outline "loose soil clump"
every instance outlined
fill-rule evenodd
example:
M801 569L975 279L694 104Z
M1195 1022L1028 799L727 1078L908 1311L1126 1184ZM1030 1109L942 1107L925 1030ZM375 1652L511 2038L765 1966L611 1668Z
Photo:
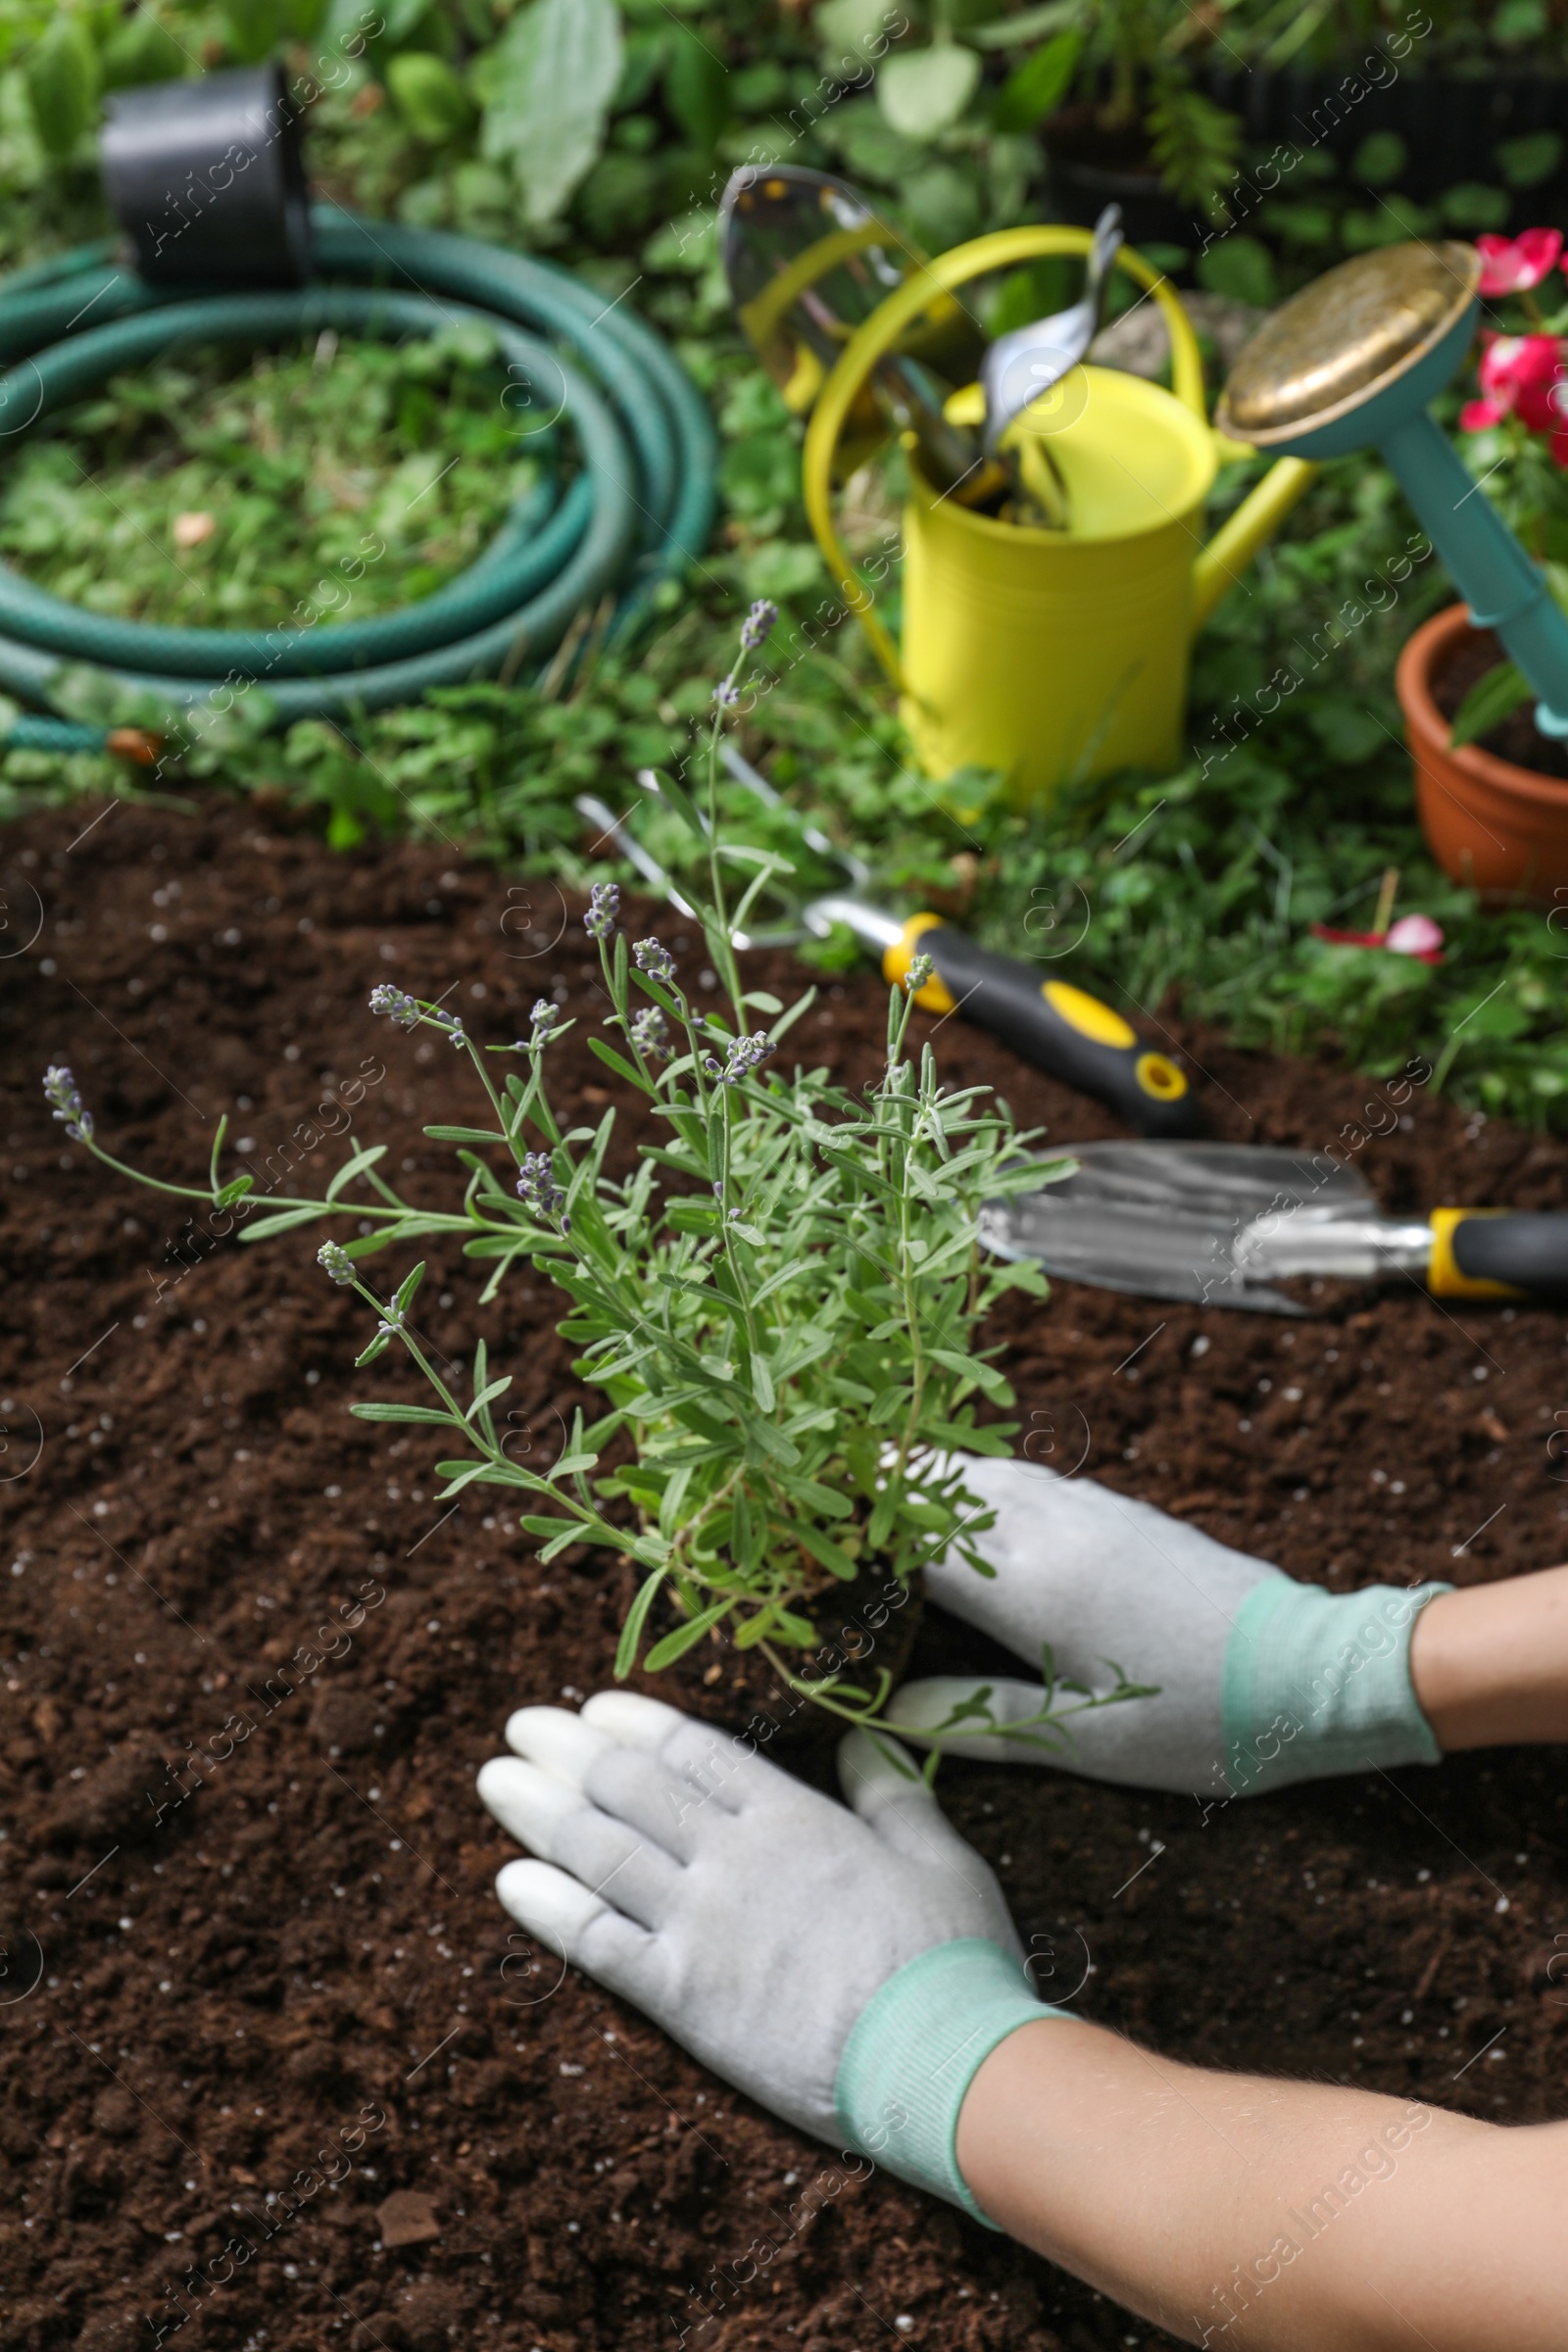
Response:
M519 1702L573 1703L609 1681L628 1571L586 1549L544 1568L497 1489L439 1505L424 1433L352 1421L352 1399L417 1393L396 1356L355 1375L366 1318L314 1265L315 1232L250 1248L95 1167L49 1118L38 1082L46 1060L72 1064L109 1149L172 1180L199 1174L218 1119L277 1191L318 1189L352 1144L381 1141L416 1199L448 1200L452 1157L419 1128L470 1115L457 1059L370 1018L365 998L379 978L442 1000L489 1040L517 1036L541 994L589 1024L602 1015L595 957L562 896L409 843L337 856L247 808L40 813L5 839L4 1388L0 1934L0 2340L18 2352L142 2345L188 2311L186 2343L283 2352L351 2347L840 2352L896 2339L948 2352L1061 2352L1172 2342L1046 2264L856 2160L807 2145L510 1925L491 1888L512 1849L474 1799L473 1777ZM1518 2123L1563 2113L1568 1802L1558 1757L1520 1750L1205 1807L1021 1769L947 1768L944 1801L1003 1879L1044 1992L1186 2060L1353 2082ZM1309 1322L1194 1310L1058 1285L1049 1306L1011 1298L994 1319L1030 1459L1106 1481L1332 1589L1432 1576L1472 1583L1550 1564L1568 1548L1568 1334L1562 1309L1438 1306L1416 1288L1325 1290ZM1416 1082L1391 1134L1387 1089L1332 1067L1248 1055L1172 1012L1159 1042L1189 1056L1216 1135L1317 1149L1340 1137L1390 1210L1455 1201L1563 1207L1562 1148L1466 1115ZM550 1461L585 1394L554 1333L558 1297L526 1273L485 1317L518 1459ZM1117 1132L1111 1118L952 1020L934 1042L951 1082L991 1081L1056 1145ZM789 1047L863 1083L881 1055L886 993L871 975L826 983ZM429 1345L467 1365L483 1270L433 1260L418 1305ZM1002 1662L933 1609L919 1632L915 1671ZM598 1118L614 1092L576 1035L562 1065L566 1117ZM698 972L702 949L667 912L652 919ZM770 956L758 980L788 1000L803 976Z

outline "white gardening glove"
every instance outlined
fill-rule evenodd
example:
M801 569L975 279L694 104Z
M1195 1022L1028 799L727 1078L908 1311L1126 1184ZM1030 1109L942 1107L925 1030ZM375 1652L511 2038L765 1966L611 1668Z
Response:
M1196 1793L1218 1800L1304 1779L1440 1757L1407 1673L1410 1633L1419 1610L1447 1585L1375 1589L1337 1597L1112 1490L1013 1459L956 1457L966 1488L996 1515L976 1542L996 1575L985 1579L954 1552L925 1570L929 1596L1028 1662L1037 1680L938 1678L903 1686L888 1714L912 1739L935 1730L985 1688L993 1721L1021 1725L1042 1710L1042 1652L1049 1646L1055 1676L1102 1695L1116 1686L1116 1671L1156 1692L1086 1711L1072 1690L1057 1693L1068 1737L972 1730L940 1738L946 1752L1053 1765L1107 1781Z
M903 1771L862 1733L841 1743L841 1777L854 1809L850 1812L751 1752L755 1745L638 1694L615 1690L591 1697L579 1715L539 1705L518 1710L506 1726L513 1754L484 1764L478 1792L501 1825L541 1858L508 1863L496 1881L503 1905L525 1930L648 2015L721 2078L814 2137L874 2154L890 2169L969 2207L952 2151L958 2106L976 2067L1007 2031L1047 2015L1025 1976L1019 1942L992 1872L951 1827L906 1757Z

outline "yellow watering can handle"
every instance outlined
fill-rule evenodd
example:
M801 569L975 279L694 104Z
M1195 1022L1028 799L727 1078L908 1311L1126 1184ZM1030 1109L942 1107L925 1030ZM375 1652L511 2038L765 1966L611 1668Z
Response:
M849 410L877 362L892 350L910 322L938 298L977 275L1046 256L1087 254L1093 241L1090 230L1059 224L1035 224L988 234L922 265L854 332L823 386L810 416L804 451L804 498L813 533L838 586L864 627L879 660L894 685L904 691L896 647L872 606L871 592L855 573L837 534L833 513L832 461ZM1197 591L1204 612L1231 580L1230 563L1244 561L1243 542L1255 546L1300 493L1316 469L1298 461L1282 460L1231 519L1211 552L1227 560L1212 567L1205 564ZM1178 298L1164 277L1125 245L1116 254L1116 264L1159 303L1171 341L1173 393L1201 422L1207 423L1201 362L1196 335ZM1245 444L1220 442L1220 457L1236 459L1251 453Z

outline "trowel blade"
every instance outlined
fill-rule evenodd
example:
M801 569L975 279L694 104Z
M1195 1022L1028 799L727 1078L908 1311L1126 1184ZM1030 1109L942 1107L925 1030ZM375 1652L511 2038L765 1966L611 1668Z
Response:
M979 1219L979 1237L997 1255L1033 1259L1054 1275L1136 1296L1298 1316L1309 1311L1282 1291L1247 1277L1234 1260L1235 1240L1244 1230L1272 1212L1322 1221L1366 1216L1371 1196L1361 1176L1323 1153L1208 1142L1107 1142L1056 1147L1052 1155L1077 1161L1073 1175L1036 1191L986 1204Z
M733 173L722 198L719 219L720 255L738 317L750 336L760 332L764 358L781 365L788 338L780 339L781 320L787 316L793 333L810 345L825 366L831 367L849 336L901 282L908 267L921 259L852 184L805 167L782 167L766 172L745 166ZM821 253L823 266L813 278L808 271L788 310L760 324L753 306L783 273L796 271L812 251ZM877 242L829 260L847 231L880 232Z
M851 335L908 275L925 268L926 257L861 189L833 174L799 166L743 166L733 172L719 204L719 253L739 321L776 381L787 384L798 366L797 343L805 343L824 368L832 368ZM932 308L911 320L899 342L898 353L935 370L946 386L966 384L977 373L984 343L972 314L932 280ZM776 289L787 279L795 293L783 311L775 308Z

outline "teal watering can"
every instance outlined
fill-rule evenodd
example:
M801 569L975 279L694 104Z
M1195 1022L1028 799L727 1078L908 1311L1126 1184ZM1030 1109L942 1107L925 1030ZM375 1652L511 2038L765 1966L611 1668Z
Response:
M1215 419L1218 430L1279 455L1316 461L1376 447L1394 473L1469 610L1474 627L1494 630L1539 699L1534 717L1543 734L1568 740L1568 622L1541 572L1466 469L1426 406L1462 366L1476 330L1481 271L1480 255L1468 244L1448 241L1431 245L1408 243L1358 257L1325 273L1277 311L1242 352L1228 379Z

